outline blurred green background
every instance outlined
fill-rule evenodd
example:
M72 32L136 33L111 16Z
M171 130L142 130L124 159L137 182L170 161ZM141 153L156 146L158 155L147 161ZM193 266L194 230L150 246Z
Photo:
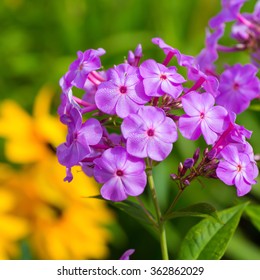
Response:
M1 90L0 101L8 98L14 100L27 111L31 114L36 95L42 87L48 85L54 90L55 94L51 112L55 114L59 101L59 79L67 70L70 63L76 59L76 51L102 47L107 51L101 59L104 66L109 67L122 62L129 50L134 50L138 43L142 43L144 59L152 57L161 61L163 57L162 51L150 42L152 37L161 37L166 43L178 48L183 54L197 55L204 46L205 30L209 19L220 10L220 0L163 0L159 1L151 0L56 0L58 1L1 0L0 5L0 86ZM111 225L113 237L109 245L110 252L107 258L117 259L123 251L129 248L136 248L136 252L132 259L160 259L159 245L156 239L134 220L126 215L113 209L119 226ZM180 137L179 141L174 146L174 152L167 160L155 168L155 179L162 208L165 208L176 191L176 186L169 179L169 174L175 172L178 163L191 156L199 144L203 145L201 141L193 142L188 141ZM196 183L186 190L177 207L184 207L194 203L205 201L211 203L219 210L232 206L237 200L234 187L229 187L219 182L212 180L203 180L204 187ZM260 242L259 233L245 217L241 221L240 226L230 244L224 258L229 259L260 259ZM191 226L198 222L198 218L185 218L176 220L167 227L170 256L175 257L182 238ZM259 142L260 130L259 113L249 110L238 117L238 123L254 131L251 141L256 153L260 153ZM251 194L245 199L260 203L260 185L256 184ZM4 152L4 140L0 138L0 162L7 162ZM235 59L246 60L245 54L238 54Z

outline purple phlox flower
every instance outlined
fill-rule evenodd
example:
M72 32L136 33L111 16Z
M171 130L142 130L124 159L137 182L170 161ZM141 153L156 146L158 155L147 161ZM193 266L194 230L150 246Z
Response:
M218 26L214 32L212 33L211 34L209 29L206 29L206 38L205 47L196 58L196 62L199 64L200 70L206 73L207 74L211 74L211 75L215 73L215 67L214 63L218 58L218 54L217 50L218 40L223 36L225 27L222 23L222 25Z
M224 107L229 111L232 111L238 114L242 112L249 107L251 100L259 96L260 89L260 85L259 80L256 76L258 69L254 66L250 64L243 65L239 64L235 64L235 65L228 68L222 73L219 80L220 84L219 89L219 94L216 98L216 103Z
M61 80L63 85L71 85L83 89L86 81L88 77L89 73L100 68L101 66L101 62L99 57L103 55L105 53L105 49L100 48L96 50L92 49L86 50L85 52L79 51L77 52L77 56L78 58L70 65L69 70L65 75L63 79Z
M73 108L70 113L71 119L70 117L70 122L68 125L68 133L67 137L66 142L57 147L57 154L59 162L63 165L67 167L71 167L78 164L88 155L91 153L91 149L90 145L94 145L98 144L102 136L102 128L98 120L92 118L87 120L86 122L82 123L82 117L77 109Z
M167 93L175 99L181 95L183 88L181 84L185 82L185 79L181 75L176 72L176 67L172 66L171 67L167 67L151 59L150 59L143 62L139 67L140 73L143 79L144 90L146 95L151 96L155 96L159 97Z
M222 0L222 9L217 15L212 18L211 19L209 22L210 27L214 29L215 28L226 22L229 22L235 20L240 10L243 5L247 0Z
M94 176L97 182L102 183L101 194L103 198L114 201L120 201L125 200L129 196L137 196L141 194L144 190L146 185L147 179L145 171L145 165L144 160L132 156L128 154L125 148L121 147L116 147L107 150L103 153L101 157L94 160L95 165L94 168Z
M256 183L255 179L256 171L255 166L254 168L254 163L252 163L248 154L239 152L236 146L231 144L222 149L221 155L223 159L219 162L216 172L218 178L228 185L235 185L237 189L237 195L242 196L248 193L251 189L251 185Z
M132 66L128 64L121 64L107 71L107 75L108 81L100 84L96 93L95 99L97 107L103 112L111 115L116 114L121 118L125 118L128 114L136 112L140 107L142 105L148 102L151 99L145 95L138 68Z
M135 251L135 249L129 249L123 253L119 260L129 260L129 258Z
M157 161L161 161L165 159L170 153L172 149L172 143L177 140L177 130L176 126L174 122L171 118L167 117L165 113L162 109L155 107L148 106L144 106L135 114L131 114L126 118L124 120L121 126L122 133L126 140L126 146L128 153L132 155L137 157L144 158L148 157L152 159Z
M186 138L191 140L195 140L199 138L201 134L202 134L207 144L213 144L221 133L223 132L225 123L225 119L227 115L227 111L223 107L219 106L214 106L215 101L213 96L207 92L200 94L194 91L185 94L182 98L182 102L183 108L186 114L180 117L179 122L179 128L182 135Z

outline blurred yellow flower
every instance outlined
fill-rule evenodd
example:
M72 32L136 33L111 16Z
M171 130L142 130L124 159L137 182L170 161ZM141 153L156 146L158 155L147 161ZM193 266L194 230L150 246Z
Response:
M3 185L5 185L6 181L11 174L10 169L5 165L0 164L0 169L0 258L1 260L13 258L17 258L19 256L18 241L25 237L29 231L29 225L26 220L16 215L14 212L16 205L16 197L7 189L3 188Z
M0 108L0 136L6 138L6 157L13 162L23 164L21 168L9 177L4 188L8 188L16 196L17 202L16 214L27 219L31 230L28 239L33 256L40 259L103 259L109 255L108 244L111 239L111 232L104 226L113 222L113 215L104 202L96 199L90 199L85 197L99 194L98 187L93 179L89 178L77 167L73 169L74 178L71 183L63 182L65 172L64 167L59 165L53 148L64 141L66 132L64 127L57 118L50 115L49 110L52 98L51 89L43 88L36 99L32 117L13 101L4 101Z

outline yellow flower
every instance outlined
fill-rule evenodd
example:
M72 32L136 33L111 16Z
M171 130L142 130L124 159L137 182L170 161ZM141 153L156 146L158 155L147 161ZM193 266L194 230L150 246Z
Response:
M19 171L16 171L16 175L9 178L8 187L16 196L18 201L16 213L27 219L31 229L28 239L33 255L40 259L102 259L108 256L108 244L111 239L111 234L105 226L114 220L111 212L102 200L86 198L100 193L98 187L93 179L89 178L77 167L73 168L74 178L71 183L63 182L65 174L65 168L58 163L53 148L65 140L65 127L61 125L58 119L49 114L49 109L52 96L49 89L44 88L37 97L34 108L33 118L12 101L4 101L1 107L2 118L0 118L0 134L6 138L6 155L11 162L24 163Z
M16 197L7 189L1 187L6 184L6 181L9 176L13 174L6 165L0 165L0 259L3 260L12 258L16 258L19 256L18 241L25 237L29 230L29 226L26 220L16 215L15 215L14 211L16 206Z

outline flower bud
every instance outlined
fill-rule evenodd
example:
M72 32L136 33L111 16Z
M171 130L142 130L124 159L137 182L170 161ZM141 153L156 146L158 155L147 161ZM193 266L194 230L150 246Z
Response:
M194 159L192 158L187 158L184 162L183 164L184 168L188 169L192 167L193 165L194 167Z
M194 162L194 166L196 164L199 158L200 154L200 148L198 147L194 153L193 156Z

